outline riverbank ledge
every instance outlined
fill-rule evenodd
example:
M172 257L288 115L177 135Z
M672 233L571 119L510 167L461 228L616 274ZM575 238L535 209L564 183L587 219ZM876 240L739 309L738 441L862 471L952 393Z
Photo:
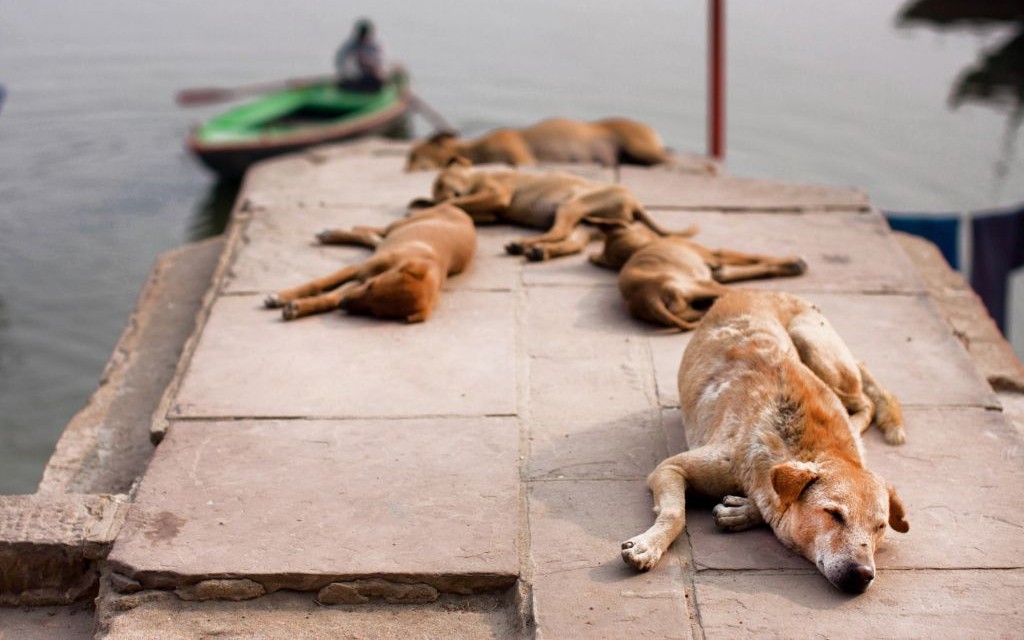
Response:
M675 377L689 336L641 324L626 314L612 273L589 265L584 254L535 264L505 254L502 246L525 230L502 226L480 227L477 263L450 282L430 322L409 325L332 313L287 323L261 305L265 294L316 277L368 256L366 249L316 245L313 234L326 227L385 224L404 214L406 202L429 194L433 173L402 173L406 144L371 140L319 149L262 163L248 172L225 237L172 252L158 261L93 399L69 425L35 495L0 497L0 603L50 607L0 609L0 638L86 638L296 637L625 638L803 637L870 638L1014 635L1024 623L1017 603L1024 594L1024 505L1014 497L1022 482L1024 369L970 290L929 243L895 234L859 189L749 179L711 171L701 158L683 158L671 168L544 166L628 186L666 228L700 224L699 243L743 251L804 257L810 268L803 277L746 283L744 287L793 291L818 305L849 345L904 405L909 443L898 449L885 445L874 429L864 436L869 465L899 489L907 506L910 534L891 533L878 557L878 583L858 598L841 593L766 530L718 534L707 504L688 508L688 528L653 571L637 574L619 559L619 543L650 526L652 503L644 480L659 460L684 448Z

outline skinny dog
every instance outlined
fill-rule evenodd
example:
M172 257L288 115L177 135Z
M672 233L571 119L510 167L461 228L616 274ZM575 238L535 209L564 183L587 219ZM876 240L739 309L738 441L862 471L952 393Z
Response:
M534 165L539 161L556 162L595 162L607 166L623 163L649 165L666 162L669 158L657 134L646 125L623 118L611 118L591 123L565 119L550 119L522 129L498 129L474 140L460 141L452 132L439 132L412 148L407 158L406 171L426 170L446 167L452 159L461 158L472 164L504 163L516 166Z
M874 422L890 445L905 442L900 405L854 358L827 320L810 303L789 294L745 291L728 293L712 307L685 350L679 372L680 403L691 449L661 462L649 477L657 518L652 528L622 544L622 558L641 571L653 567L684 527L686 489L723 500L713 510L718 528L738 532L766 522L782 542L811 561L837 588L857 594L867 589L875 577L874 553L885 537L886 523L898 532L909 531L903 505L894 488L865 467L860 434Z
M353 244L374 248L374 254L362 264L348 266L326 277L268 296L264 304L269 308L283 307L283 318L288 320L341 308L352 313L402 319L412 323L428 320L447 277L464 271L471 262L476 250L476 232L471 217L453 205L442 205L416 211L382 229L359 227L350 230L326 230L316 236L324 244Z
M593 230L578 227L582 221L608 220L639 221L659 235L694 235L696 227L674 232L662 228L645 210L639 201L624 186L598 183L563 173L527 173L512 171L488 172L470 169L462 162L456 161L438 174L433 185L433 201L450 203L463 209L478 223L506 222L547 231L534 237L517 239L506 245L506 250L513 255L524 254L529 260L538 261L579 252L595 237Z
M752 279L802 275L806 270L806 263L799 257L777 258L720 249L712 250L682 236L658 236L645 227L617 220L608 221L591 220L606 235L603 253L589 256L592 263L614 269L620 268L619 288L630 314L640 319L685 330L694 329L715 300L730 291L722 284Z

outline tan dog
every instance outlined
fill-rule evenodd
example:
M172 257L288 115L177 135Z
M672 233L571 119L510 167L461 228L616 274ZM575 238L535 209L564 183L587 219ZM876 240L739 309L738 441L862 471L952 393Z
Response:
M623 186L593 182L577 176L560 173L526 173L514 171L489 172L473 170L458 161L439 173L433 184L433 198L435 202L448 202L462 208L478 223L505 222L548 231L540 235L516 240L505 246L510 254L525 254L528 259L536 261L579 252L594 238L593 230L578 228L582 221L606 220L639 221L659 235L679 234L694 235L696 227L676 232L665 230L649 216L639 201Z
M722 284L760 278L796 276L806 272L806 263L799 257L778 258L719 249L712 250L682 236L658 236L645 227L624 222L594 220L594 224L606 235L603 253L590 256L591 263L614 269L620 268L619 288L630 314L640 319L685 330L694 329L715 300L730 290Z
M667 162L669 158L657 134L646 125L623 118L611 118L591 123L565 119L550 119L522 129L498 129L474 140L461 141L451 132L440 132L413 147L407 159L406 171L425 170L443 168L456 158L465 159L469 164L504 163L516 166L533 165L540 161L551 162L595 162L609 167L620 163L651 165Z
M684 527L686 489L723 500L713 511L719 528L737 532L766 522L784 544L809 559L838 588L855 593L863 592L875 578L874 553L883 540L887 524L901 533L909 530L902 503L893 488L865 467L860 435L874 421L890 445L906 441L899 403L856 361L826 319L809 302L785 293L737 291L718 299L685 349L679 373L680 402L690 450L662 461L649 478L658 516L652 528L622 544L623 560L642 571L653 567Z
M352 313L402 319L410 323L425 321L431 314L447 277L462 272L469 266L476 251L476 232L471 217L453 205L442 205L416 211L382 229L358 227L350 231L328 230L317 235L318 239L325 244L356 244L376 249L373 256L363 263L346 267L328 276L269 296L264 303L269 309L284 306L283 317L288 320L341 308Z

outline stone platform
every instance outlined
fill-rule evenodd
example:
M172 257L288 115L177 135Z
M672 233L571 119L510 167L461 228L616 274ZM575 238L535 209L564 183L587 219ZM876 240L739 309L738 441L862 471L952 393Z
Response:
M368 250L315 245L312 235L324 227L385 223L402 215L407 201L428 194L433 174L402 174L403 145L372 142L329 148L260 165L247 176L214 285L152 426L158 445L106 562L98 606L98 638L260 637L657 638L809 637L851 638L1012 637L1024 623L1017 601L1024 595L1024 504L1015 495L1024 484L1020 435L930 294L931 289L861 191L775 183L675 169L557 168L630 185L666 227L701 224L700 243L745 251L803 255L810 268L805 277L744 285L797 292L818 304L853 350L906 406L908 444L889 448L874 431L866 436L869 465L898 487L907 505L910 534L891 533L878 557L879 579L865 595L853 597L837 592L810 564L785 549L766 529L726 535L715 531L707 504L688 508L688 527L656 569L639 575L619 559L619 543L650 526L652 504L644 479L659 460L686 447L674 384L688 336L639 323L626 315L612 272L594 267L581 255L534 265L503 253L504 242L529 231L499 226L481 228L479 257L469 272L452 279L429 323L410 325L332 313L287 323L261 305L264 295L365 258Z

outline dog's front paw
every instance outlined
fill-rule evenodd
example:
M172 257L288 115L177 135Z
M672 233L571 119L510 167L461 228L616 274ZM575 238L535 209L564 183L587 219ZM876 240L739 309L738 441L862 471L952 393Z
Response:
M629 565L640 571L646 571L656 566L660 559L663 552L661 548L649 545L645 540L645 535L640 535L623 542L621 546L621 555L624 561Z
M505 249L508 254L513 255L521 255L524 253L525 249L524 245L519 242L513 241L505 245Z
M282 310L282 318L287 321L293 320L299 317L299 309L297 305L293 303L288 303Z
M264 307L270 309L282 307L283 303L277 294L269 294L264 300Z
M905 429L902 425L894 425L896 426L884 427L880 427L883 433L883 437L886 443L896 446L905 444L907 440Z
M733 496L725 496L721 503L715 506L713 513L717 527L722 531L738 532L758 526L764 522L761 512L753 501L747 497Z
M325 229L315 234L316 240L322 244L329 244L333 234L331 229Z

